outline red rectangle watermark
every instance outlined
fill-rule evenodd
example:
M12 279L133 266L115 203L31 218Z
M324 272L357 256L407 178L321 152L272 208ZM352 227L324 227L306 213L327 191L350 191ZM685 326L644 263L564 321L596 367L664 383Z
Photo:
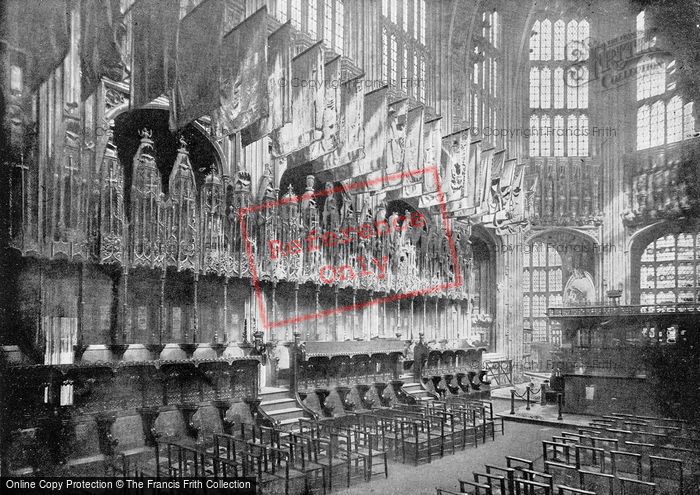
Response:
M445 232L454 269L454 280L421 289L377 297L357 304L346 305L269 322L266 312L255 261L255 257L248 234L246 219L249 214L300 202L300 197L296 196L249 206L239 210L239 219L246 250L252 282L259 310L262 329L272 329L366 307L461 287L463 280L450 225L437 166L431 166L408 172L399 172L373 179L364 179L345 185L321 190L304 197L307 199L325 197L344 191L370 190L387 182L403 181L404 178L422 176L431 173L436 189L437 203ZM296 240L282 244L279 240L268 240L268 249L277 257L300 254L305 250L309 252L317 251L320 246L313 241L326 245L330 242L341 242L351 235L365 240L370 236L379 236L387 234L379 230L379 222L361 224L356 227L338 229L338 233L313 230ZM369 268L376 268L374 275L381 278L386 275L386 260L373 258L364 260L361 256L357 258L361 270L369 273ZM335 267L326 264L320 268L319 279L330 286L339 273L346 275L345 269L355 270L349 265ZM412 214L409 221L414 228L425 217L421 214ZM393 228L387 220L387 225L382 227ZM334 275L331 281L331 269ZM303 248L305 239L307 246Z

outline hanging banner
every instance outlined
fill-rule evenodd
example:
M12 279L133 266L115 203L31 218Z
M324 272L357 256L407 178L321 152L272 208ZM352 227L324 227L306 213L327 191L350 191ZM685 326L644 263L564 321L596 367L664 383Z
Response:
M451 202L458 201L464 197L464 189L466 186L466 180L469 156L469 128L453 133L443 138L442 146L449 156L448 168L445 178L445 185L443 186L446 196L446 201Z
M490 185L490 190L487 199L488 213L492 214L503 209L504 205L503 199L501 193L501 177L505 162L505 150L500 150L494 154L493 161Z
M479 171L479 175L477 181L477 190L478 194L477 199L476 206L482 214L486 212L488 208L488 202L491 189L491 182L493 158L495 148L492 147L481 152Z
M440 172L441 144L441 116L426 122L424 126L424 167L427 171L423 176L423 194L437 192L437 184L435 174L431 169L436 169L438 176Z
M288 156L288 165L292 167L321 159L327 156L331 159L330 154L335 151L338 143L338 126L340 107L341 56L337 56L324 66L324 79L322 91L324 100L322 116L322 134L320 139L311 142L309 146Z
M274 132L272 141L273 153L277 157L284 156L307 147L313 142L320 140L323 134L324 83L324 55L322 42L318 42L292 59L292 78L290 82L292 91L292 121Z
M168 94L173 87L175 75L175 58L174 54L177 30L171 27L179 23L179 16L180 4L179 0L140 0L134 4L132 14L133 32L133 50L131 97L131 106L136 109L143 106L164 94Z
M364 158L355 163L355 169L352 175L356 177L362 175L373 173L369 180L381 178L381 174L386 169L387 153L386 140L387 132L388 100L388 85L364 95L364 118L365 140L364 148L365 152ZM378 188L382 187L381 180L372 185Z
M422 173L424 166L424 138L423 134L424 130L424 106L419 106L408 111L407 115L406 134L406 143L404 155L404 172L411 175L404 175L401 197L406 198L415 197L422 194L422 189L423 177Z
M79 53L81 65L81 92L83 100L88 98L95 90L103 77L107 77L114 80L121 80L124 72L124 65L120 48L120 38L125 34L121 29L121 14L118 1L110 0L82 0L80 15L80 46ZM54 8L66 8L66 4L55 0L41 2L41 9L50 4ZM38 26L42 33L52 26L48 25ZM49 50L49 54L54 52L54 48L44 44ZM42 37L38 32L34 32L35 36ZM32 12L22 12L25 15Z
M268 116L268 102L267 43L267 8L263 7L232 29L223 39L221 49L221 67L219 91L220 105L216 113L217 128L214 133L218 136L226 136L238 132Z
M0 10L0 44L5 46L0 51L0 56L13 58L12 65L21 67L24 77L24 84L31 92L48 78L58 65L62 63L70 47L69 24L65 2L54 0L5 0ZM7 87L5 91L9 94L11 88ZM6 84L3 77L2 87Z
M181 128L198 118L211 113L220 105L219 82L220 52L221 45L223 1L219 0L205 0L185 16L180 22L178 33L176 82L174 91L175 95L171 103L173 115L177 128Z
M406 133L408 102L408 98L404 98L388 105L387 130L387 163L385 171L385 177L390 177L398 174L403 171L405 157ZM402 180L400 175L397 177L393 177L387 180L384 185L386 189L400 187Z
M293 39L292 35L291 20L276 30L268 37L267 52L267 61L268 79L267 83L268 97L268 116L260 119L255 123L241 131L241 138L242 146L247 146L253 142L260 140L274 130L281 128L285 124L291 122L291 88L290 83Z

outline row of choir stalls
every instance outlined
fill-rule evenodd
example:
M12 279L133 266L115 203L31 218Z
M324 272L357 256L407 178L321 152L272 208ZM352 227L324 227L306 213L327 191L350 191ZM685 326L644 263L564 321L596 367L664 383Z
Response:
M597 414L622 413L640 415L660 415L672 417L685 417L694 414L679 406L691 398L697 402L698 396L697 388L687 385L698 380L698 341L697 322L700 306L696 303L621 306L614 304L549 308L548 317L562 325L562 346L553 357L554 372L564 379L564 412L579 414Z
M124 466L124 458L150 460L157 454L155 448L158 442L169 441L193 445L200 444L215 433L230 432L234 425L257 422L258 357L243 357L226 360L154 361L129 361L68 364L2 366L0 389L2 394L3 420L3 472L13 475L74 476L116 476Z
M410 339L403 340L400 333L394 338L375 338L369 341L322 342L316 341L302 341L299 332L294 332L295 341L288 344L291 357L290 389L308 416L318 418L337 418L372 409L393 407L399 404L416 404L419 400L442 399L453 397L466 397L481 399L490 398L490 382L486 379L487 371L483 369L482 357L485 347L474 347L464 340L448 346L446 341L438 348L431 348L426 345L420 332L417 342Z

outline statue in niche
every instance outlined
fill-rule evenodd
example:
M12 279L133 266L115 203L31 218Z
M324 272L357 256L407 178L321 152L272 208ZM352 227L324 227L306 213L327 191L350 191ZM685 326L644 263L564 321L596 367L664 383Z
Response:
M326 229L335 230L339 227L340 221L340 217L338 201L334 192L330 192L326 197L322 218L322 226ZM323 190L329 191L333 191L335 186L330 182L326 182Z

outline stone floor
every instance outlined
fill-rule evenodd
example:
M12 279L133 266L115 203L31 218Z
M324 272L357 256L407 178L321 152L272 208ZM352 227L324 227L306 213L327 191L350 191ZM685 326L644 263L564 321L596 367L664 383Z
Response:
M348 489L338 490L334 489L333 494L352 495L361 495L372 493L387 495L429 494L434 495L437 487L458 491L458 478L473 480L472 471L484 471L484 463L505 465L505 454L541 461L542 451L542 442L563 429L562 427L507 421L505 425L505 435L497 435L495 441L488 440L486 444L481 444L476 448L468 448L453 455L448 455L429 464L422 464L418 467L408 464L390 463L388 480L379 474L369 482L356 482ZM494 412L508 413L510 409L510 400L494 399Z

